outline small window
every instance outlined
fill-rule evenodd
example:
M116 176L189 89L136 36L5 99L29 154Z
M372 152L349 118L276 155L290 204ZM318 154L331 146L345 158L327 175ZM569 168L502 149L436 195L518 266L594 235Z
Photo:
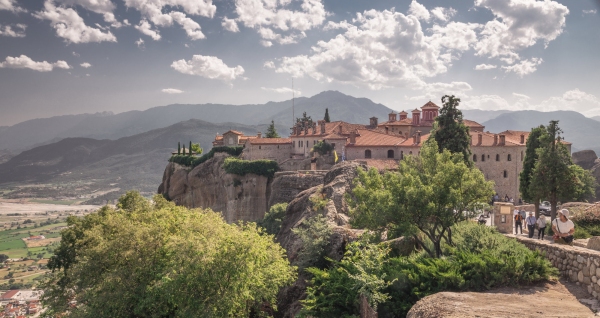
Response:
M411 152L410 150L409 155L412 155L412 151Z
M261 149L261 146L259 146L259 149Z
M313 145L317 144L316 143L316 140L313 140Z
M507 159L507 161L511 161L512 160L511 155L512 154L508 154Z
M500 156L498 153L496 156L496 161L500 161Z
M485 155L482 155L481 157L481 161L484 162L485 160Z
M369 149L365 150L365 159L370 159L371 157L371 150L367 150Z
M401 151L400 158L401 159L403 159L404 158L403 151Z
M233 145L234 142L232 137L229 137L228 143L230 144L228 145Z
M333 149L335 149L335 145L337 144L333 143L332 144Z
M503 177L506 178L508 177L508 174L506 170L504 170L503 173Z
M387 158L389 158L393 159L394 157L394 150L388 150L387 154Z
M473 161L476 162L477 162L477 155L474 154L473 157Z
M279 150L279 145L277 147Z

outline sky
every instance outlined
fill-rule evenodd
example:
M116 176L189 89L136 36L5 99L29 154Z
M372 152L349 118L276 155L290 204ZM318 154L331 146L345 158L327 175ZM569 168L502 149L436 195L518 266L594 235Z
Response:
M0 0L0 125L12 125L28 119L61 115L110 111L116 113L178 103L193 104L213 103L230 104L248 104L287 100L292 97L292 78L295 96L311 96L326 90L335 90L357 97L365 97L399 111L414 109L431 100L439 104L442 95L451 94L461 97L463 109L507 110L576 110L589 117L600 115L600 0L465 0L461 1L293 0ZM243 117L231 119L243 123Z

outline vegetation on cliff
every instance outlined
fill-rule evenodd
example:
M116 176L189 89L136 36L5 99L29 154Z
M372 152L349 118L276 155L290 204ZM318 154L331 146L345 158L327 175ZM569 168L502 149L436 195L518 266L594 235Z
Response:
M274 304L278 290L296 279L296 269L288 263L283 249L253 223L236 225L225 223L220 214L207 210L191 210L174 204L157 195L150 202L136 192L129 192L120 199L116 209L106 206L99 211L82 218L69 217L69 228L61 232L62 240L49 264L52 274L45 284L44 303L50 308L46 315L61 315L69 311L69 317L246 317L264 302Z
M168 161L179 164L185 166L193 168L205 162L213 157L215 153L226 153L232 156L238 156L242 154L243 148L242 146L231 147L227 146L217 146L212 148L209 152L199 157L192 156L186 155L173 155Z
M227 173L236 175L243 176L247 174L254 174L267 177L272 178L279 169L277 162L272 160L244 160L232 157L230 157L225 159L223 166L223 168Z

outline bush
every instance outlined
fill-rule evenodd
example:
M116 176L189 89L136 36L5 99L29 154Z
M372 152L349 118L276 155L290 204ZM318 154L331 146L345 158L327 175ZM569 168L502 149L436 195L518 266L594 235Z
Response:
M169 161L193 168L205 162L213 157L215 153L226 153L232 156L240 156L243 150L243 146L230 147L226 146L218 146L212 148L209 152L199 157L190 156L184 155L173 155L169 160Z
M319 268L324 268L327 263L325 257L325 246L329 243L332 232L332 228L328 225L326 217L319 214L303 221L305 227L300 227L292 230L295 235L298 235L302 243L302 247L298 255L296 262L299 268L302 269L313 266Z
M284 217L287 209L288 203L280 203L272 206L268 212L265 215L263 219L257 222L257 224L265 229L266 233L273 235L276 235L279 231Z
M379 266L359 271L363 277L370 277L371 286L384 286L376 290L379 294L379 299L387 299L380 303L378 310L380 317L404 317L414 303L426 296L443 291L464 291L469 290L478 291L500 286L527 284L555 276L559 273L540 253L530 250L515 240L506 237L499 233L495 229L478 225L472 222L463 222L452 228L454 246L444 246L446 258L432 258L424 252L415 253L408 257L390 257L388 253L377 262ZM308 289L304 308L315 317L344 316L358 315L357 306L358 296L355 273L352 266L358 264L352 253L346 253L342 261L325 270L308 269L314 276ZM361 248L362 250L378 248L372 244ZM381 278L385 282L374 285L376 278Z
M311 150L311 151L319 153L320 155L324 155L330 152L334 149L333 145L324 141L320 141L316 143Z
M311 196L309 199L312 204L312 207L314 211L318 211L324 209L329 201L322 193L318 192Z
M226 158L223 167L226 172L230 174L235 174L241 176L248 174L254 174L263 176L271 178L274 174L279 168L277 162L270 160L243 160L235 158L229 157L231 158Z

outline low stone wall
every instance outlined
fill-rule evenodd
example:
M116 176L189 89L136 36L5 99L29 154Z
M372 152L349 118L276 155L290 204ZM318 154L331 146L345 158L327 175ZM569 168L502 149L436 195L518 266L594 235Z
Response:
M546 256L555 267L559 270L561 275L586 287L589 293L596 299L600 300L600 252L582 247L562 245L543 240L531 239L519 236L515 238L530 249L545 252ZM506 235L510 237L516 237L513 235Z

